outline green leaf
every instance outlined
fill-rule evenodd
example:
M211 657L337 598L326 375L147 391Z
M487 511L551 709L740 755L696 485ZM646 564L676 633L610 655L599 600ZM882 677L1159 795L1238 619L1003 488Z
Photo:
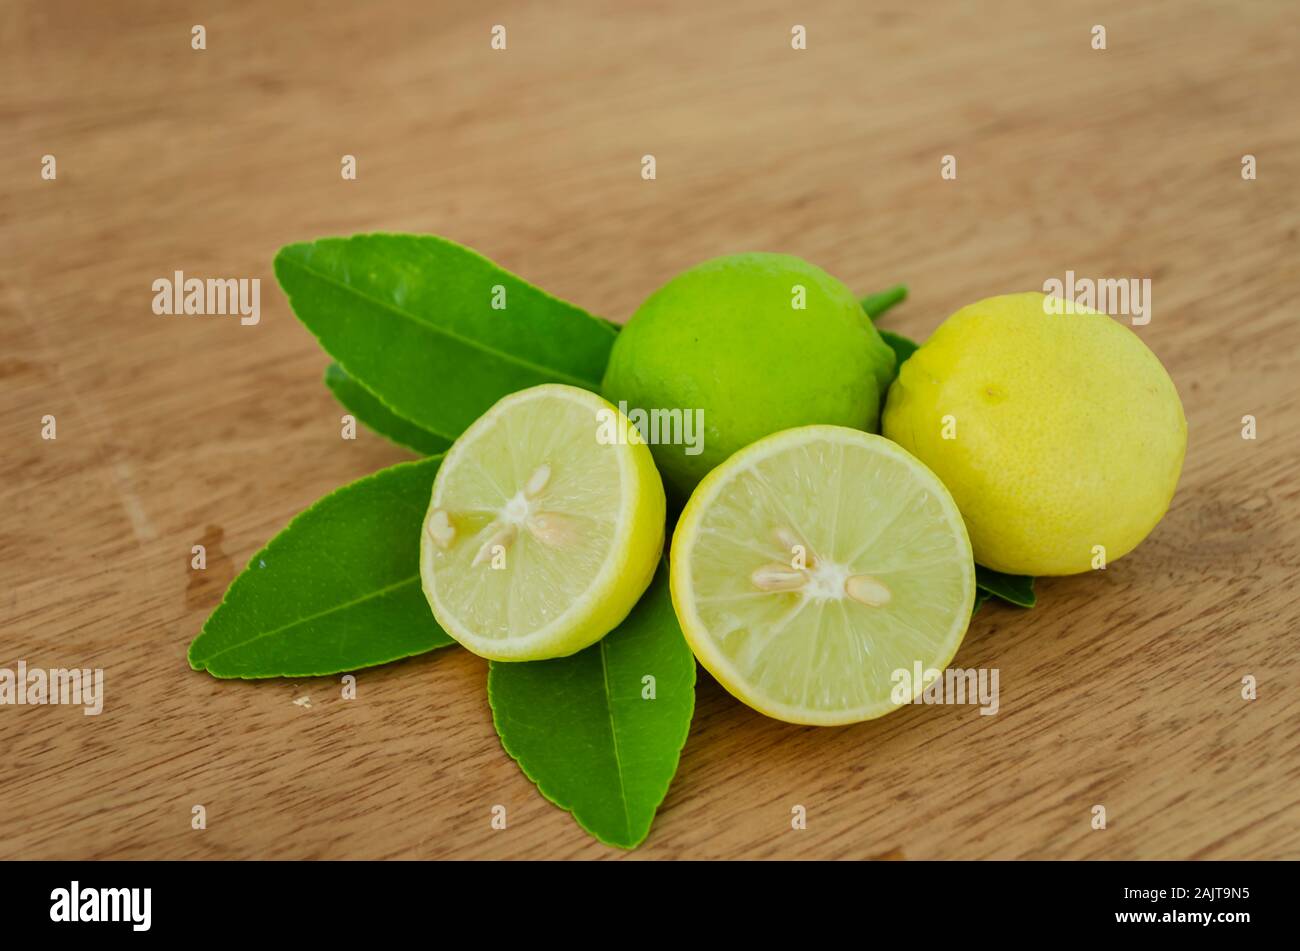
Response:
M906 299L908 292L907 285L897 285L884 291L869 295L861 299L861 305L863 309L874 322L889 309Z
M873 323L889 309L906 299L908 292L906 285L897 285L884 291L861 298L861 306ZM894 332L877 328L877 331L886 344L894 351L895 359L894 371L890 383L896 378L903 362L920 346L908 338Z
M503 746L548 800L570 812L584 829L606 844L631 849L643 841L673 777L688 733L694 706L695 661L677 623L669 595L666 565L661 565L653 583L625 621L598 643L568 658L524 663L491 663L488 695ZM653 677L654 699L643 699L648 677Z
M1034 589L1035 578L1028 576L1008 575L976 564L976 583L978 588L1004 601L1017 606L1031 608L1037 603Z
M991 599L992 595L977 586L971 614L973 616L978 613L981 608L987 601Z
M896 357L895 368L895 378L903 363L919 348L918 344L908 338L888 330L878 329L878 332L885 343L889 345L894 352Z
M375 432L403 446L423 455L435 455L445 451L451 445L451 441L421 428L393 413L377 397L346 373L338 363L331 363L326 370L324 381L338 401L359 421Z
M405 658L453 643L435 621L422 591L419 573L418 536L441 456L388 468L339 489L315 502L251 558L189 647L190 666L222 678L298 677L334 674Z
M438 436L452 440L503 395L541 383L566 383L597 391L616 332L610 324L549 295L466 248L434 235L371 234L288 245L275 258L275 273L299 319L316 335L324 349L393 413ZM492 309L497 287L504 290L505 309Z

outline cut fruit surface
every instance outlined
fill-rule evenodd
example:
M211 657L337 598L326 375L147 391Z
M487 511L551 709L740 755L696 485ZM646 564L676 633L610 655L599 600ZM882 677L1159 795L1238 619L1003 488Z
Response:
M543 385L514 393L500 400L455 441L438 470L421 538L421 572L424 591L439 625L471 652L496 660L534 660L568 655L589 646L622 622L651 581L663 550L665 495L647 445L619 411L590 391L562 385Z
M942 670L955 654L969 623L975 591L974 565L965 526L951 496L933 473L893 442L861 431L835 426L811 426L775 433L738 452L703 479L684 510L674 533L670 562L672 599L684 633L701 664L737 698L767 715L798 724L837 725L878 717L915 698L925 685L913 682L915 668Z

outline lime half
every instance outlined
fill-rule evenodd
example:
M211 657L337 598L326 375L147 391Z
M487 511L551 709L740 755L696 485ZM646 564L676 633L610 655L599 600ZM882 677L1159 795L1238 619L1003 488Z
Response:
M624 619L651 581L662 553L665 511L664 489L647 447L625 417L596 394L566 385L543 385L506 396L466 430L449 449L435 479L421 538L421 572L424 591L439 625L471 652L496 660L533 660L569 655L596 642Z
M688 502L675 530L670 561L672 598L681 626L699 661L730 692L754 709L787 722L833 726L878 717L915 698L924 686L914 676L915 668L943 670L955 654L969 623L975 590L973 559L966 529L951 496L933 473L893 442L861 431L835 426L809 426L773 434L738 452L705 478Z

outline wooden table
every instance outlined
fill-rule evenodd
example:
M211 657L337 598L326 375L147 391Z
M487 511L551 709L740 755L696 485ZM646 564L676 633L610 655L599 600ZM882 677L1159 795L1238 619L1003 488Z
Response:
M498 745L485 698L486 663L455 650L360 673L358 701L342 701L337 679L225 683L187 669L184 650L239 568L296 512L332 488L409 456L380 438L339 439L339 409L319 379L328 360L291 313L270 272L273 252L288 241L371 230L437 232L472 246L553 293L621 321L668 276L711 255L781 249L813 260L863 292L906 281L913 296L884 323L921 338L961 304L1065 274L1153 278L1153 320L1138 331L1170 369L1185 403L1191 439L1182 483L1166 520L1137 552L1100 573L1041 582L1036 610L990 607L976 617L956 663L1001 670L1001 713L982 718L972 706L916 707L849 729L781 725L741 706L704 675L679 773L640 857L1300 858L1300 561L1297 488L1300 217L1300 11L1291 0L1069 4L821 3L795 17L778 2L616 4L208 3L19 0L7 5L0 51L0 410L0 665L104 667L108 684L102 716L58 706L0 707L0 857L616 857L543 799ZM261 323L154 316L151 281L175 272L263 280ZM190 570L191 545L207 546L207 571ZM507 25L507 51L489 49L493 24ZM508 806L508 830L490 828L492 805ZM807 50L790 49L793 24L807 26ZM341 179L342 155L357 156L357 180ZM940 178L942 156L957 156L957 180ZM640 178L645 153L657 156L657 180ZM190 48L193 24L206 26L206 51ZM1258 180L1242 180L1245 153L1257 156ZM1094 24L1107 27L1107 50L1091 49ZM44 415L57 417L57 440L40 438ZM791 829L792 806L807 808L807 829ZM207 829L191 829L193 805L206 806ZM44 154L56 156L57 179L41 179ZM1241 698L1244 676L1257 677L1258 699ZM1258 439L1240 436L1246 414L1257 417ZM1107 829L1092 829L1093 805L1106 807Z

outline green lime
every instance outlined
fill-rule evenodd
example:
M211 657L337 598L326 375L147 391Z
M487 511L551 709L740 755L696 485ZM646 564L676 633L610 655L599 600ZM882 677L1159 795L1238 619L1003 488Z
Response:
M647 437L656 462L668 486L684 499L705 474L741 448L773 432L809 424L835 424L869 431L877 429L884 390L892 377L895 359L847 286L810 263L786 254L748 253L709 260L678 275L649 297L638 309L616 340L601 390Z

